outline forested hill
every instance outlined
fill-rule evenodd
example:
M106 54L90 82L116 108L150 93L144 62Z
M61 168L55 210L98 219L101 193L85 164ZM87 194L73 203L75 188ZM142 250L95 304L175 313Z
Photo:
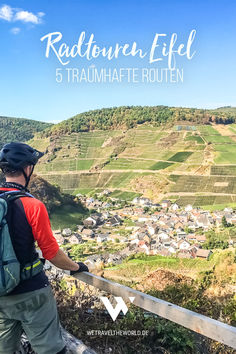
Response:
M0 116L0 148L5 143L13 141L19 141L23 142L29 140L33 137L36 132L39 132L51 126L52 126L52 124L28 119L4 117Z
M52 127L46 130L43 134L47 136L76 132L82 132L94 130L100 130L125 129L134 127L139 124L142 124L146 122L155 126L168 123L175 123L179 121L183 122L183 121L196 124L208 124L212 122L224 124L234 123L236 120L236 108L226 109L223 108L214 110L210 110L191 108L172 107L164 106L119 106L121 107L106 108L93 110L79 114Z

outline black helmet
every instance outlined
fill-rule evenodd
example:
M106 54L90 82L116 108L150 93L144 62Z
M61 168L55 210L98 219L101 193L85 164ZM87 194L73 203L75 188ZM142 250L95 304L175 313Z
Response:
M29 165L35 165L38 161L38 159L42 157L44 154L26 144L17 142L10 142L12 143L5 144L0 152L0 167L12 167L13 169L20 170L25 167Z
M29 182L35 166L38 160L45 154L33 148L26 144L18 142L10 142L12 143L5 144L0 152L0 168L4 169L5 168L9 168L15 170L21 170L25 178L26 183L25 186L25 190L27 187ZM26 175L24 168L29 165L33 165L33 168L29 176Z

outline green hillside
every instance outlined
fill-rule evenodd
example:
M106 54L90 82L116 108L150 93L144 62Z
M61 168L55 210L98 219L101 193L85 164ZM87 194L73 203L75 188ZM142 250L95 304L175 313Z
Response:
M102 126L102 122L113 122L107 118L108 111L112 114L124 112L124 107L92 111L84 114L91 116L86 131L75 131L80 130L78 121L85 122L85 118L80 115L47 129L29 142L34 146L47 152L38 166L36 172L51 183L58 185L66 192L73 194L82 193L90 194L97 190L109 189L124 199L129 200L138 193L158 202L164 199L170 199L184 205L191 203L195 206L210 207L236 204L236 124L215 124L212 120L211 124L195 124L194 120L206 119L196 115L201 111L206 115L210 115L210 111L203 110L193 110L191 119L191 109L184 109L174 108L172 118L158 125L154 124L151 118L141 124L141 113L145 113L148 107L143 107L134 121L134 126L129 128L123 126L115 127L115 122L108 130L108 125ZM151 113L163 111L168 112L173 108L166 107L149 107ZM234 119L231 108L230 113L220 112L219 119ZM189 121L175 120L182 109ZM99 125L101 129L96 129L90 125L92 121ZM125 107L134 113L139 107ZM211 113L211 119L216 121L216 117ZM102 120L99 124L99 113ZM128 115L124 115L123 123ZM107 113L102 117L102 111Z
M212 122L225 124L234 123L236 118L236 109L231 107L223 108L212 110L190 108L159 106L119 106L121 107L116 107L93 110L79 114L52 127L43 134L46 136L78 132L83 132L95 130L102 130L123 129L132 128L140 124L147 123L157 126L178 121L183 121L198 124L208 124Z
M16 118L4 117L0 116L0 146L1 146L5 143L13 141L20 141L24 142L32 138L33 138L34 134L52 126L52 124L28 119L20 118Z

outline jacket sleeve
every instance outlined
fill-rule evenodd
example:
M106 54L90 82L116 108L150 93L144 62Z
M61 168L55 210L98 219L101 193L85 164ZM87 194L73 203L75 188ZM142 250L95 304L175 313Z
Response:
M48 260L52 259L57 253L59 249L59 246L52 232L49 218L47 210L44 204L40 201L36 199L28 198L27 197L21 199L24 207L26 216L28 221L31 226L34 238L42 252L44 258Z

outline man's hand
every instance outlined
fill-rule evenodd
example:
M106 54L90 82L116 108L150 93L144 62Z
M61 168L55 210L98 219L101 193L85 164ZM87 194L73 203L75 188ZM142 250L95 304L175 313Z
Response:
M89 270L87 266L87 265L82 262L78 262L77 264L79 265L79 269L74 271L70 271L70 275L73 275L80 272L85 272L83 271L89 272Z
M78 263L77 263L72 260L60 249L59 249L55 257L51 259L50 260L51 263L57 267L64 270L75 271L77 271L79 267Z

